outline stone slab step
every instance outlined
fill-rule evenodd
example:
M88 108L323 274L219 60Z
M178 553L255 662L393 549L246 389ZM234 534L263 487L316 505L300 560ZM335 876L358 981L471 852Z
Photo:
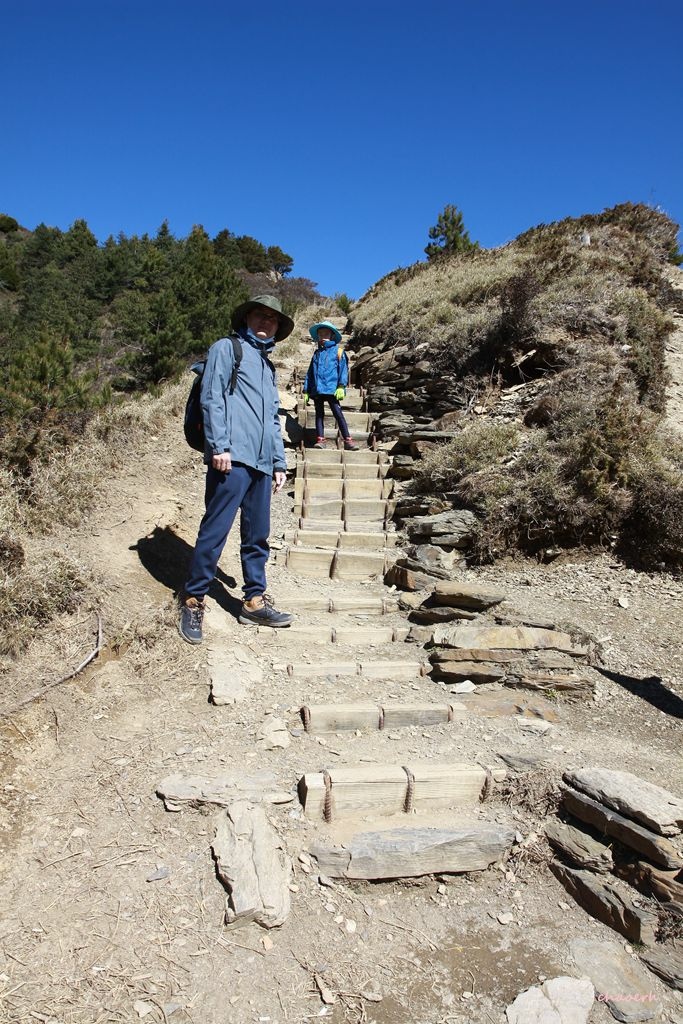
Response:
M349 614L376 615L380 616L396 613L400 608L397 600L384 597L362 594L351 596L340 595L336 596L308 595L295 596L287 599L288 610L317 612L335 614Z
M394 660L370 661L339 660L335 661L310 663L306 662L287 662L274 664L273 670L284 672L292 678L312 678L323 679L327 677L346 676L359 676L368 679L395 681L404 680L415 680L425 674L425 663L420 661Z

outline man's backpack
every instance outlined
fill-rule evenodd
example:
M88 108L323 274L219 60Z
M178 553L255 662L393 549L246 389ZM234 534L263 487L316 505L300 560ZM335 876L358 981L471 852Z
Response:
M184 419L184 432L187 443L190 447L203 453L205 448L205 438L203 416L201 406L201 386L206 360L193 364L192 369L196 376L191 387L186 405ZM231 341L233 347L234 363L228 393L232 396L237 382L239 369L242 358L242 344L239 338L232 336Z

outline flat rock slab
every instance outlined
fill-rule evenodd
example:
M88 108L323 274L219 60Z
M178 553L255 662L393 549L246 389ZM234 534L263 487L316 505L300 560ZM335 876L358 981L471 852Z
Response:
M473 662L463 661L440 661L435 659L433 663L432 675L433 679L449 683L455 683L466 680L470 680L477 685L482 684L503 681L506 677L506 669L499 664L480 661Z
M227 773L216 777L192 776L173 774L162 780L158 785L156 791L168 811L179 811L187 807L198 807L207 805L227 806L241 796L247 796L253 800L281 803L277 790L277 775L268 771L261 771L248 775L238 775L234 773Z
M641 825L621 815L588 796L567 786L562 792L563 805L568 812L588 824L592 825L604 834L616 839L655 863L670 870L674 870L683 866L683 854L672 843L669 839L660 836Z
M434 630L434 643L457 648L513 650L529 651L534 650L556 650L568 653L575 657L587 657L588 649L584 646L575 644L569 634L554 630L522 626L477 626L461 625L457 626L439 625Z
M640 956L642 961L656 974L672 988L678 991L683 991L683 954L669 947L656 947L656 949L641 951Z
M260 746L265 750L282 749L289 747L291 741L288 729L284 720L274 716L267 716L264 721L258 734L258 741Z
M621 892L614 886L602 881L591 871L570 868L554 860L550 865L552 871L568 892L584 910L633 942L654 946L658 920L656 914L635 905L628 896Z
M385 831L360 833L341 846L326 847L322 845L313 845L309 851L317 860L320 870L330 877L356 879L382 879L419 876L436 873L457 873L485 869L501 858L514 842L514 831L498 825L474 825L457 829L417 828L398 828Z
M476 618L476 613L465 609L442 606L436 607L422 606L411 611L409 615L409 620L416 623L429 625L466 619L472 619Z
M223 706L236 704L247 699L251 689L263 685L263 673L258 665L251 663L225 662L213 654L210 656L209 675L211 690L211 701L214 705Z
M483 585L471 584L449 581L436 584L432 597L433 602L438 605L457 607L476 610L482 610L501 603L506 597L504 592Z
M524 652L465 648L460 649L448 647L444 647L434 650L430 655L431 659L439 662L452 661L482 661L500 664L509 664L524 658Z
M230 893L226 913L226 924L237 926L255 922L267 928L277 927L285 922L290 910L289 884L292 873L292 862L285 852L281 841L269 823L262 808L247 801L235 801L217 819L215 836L212 846L218 876Z
M536 986L521 993L506 1010L507 1024L586 1024L594 1004L595 995L593 985L589 980L563 976L546 981L540 987Z
M575 788L627 817L637 821L663 836L671 836L679 834L683 828L683 800L659 786L644 780L629 772L595 768L564 773L564 780Z
M605 1003L616 1020L627 1023L645 1021L659 1018L663 1009L652 989L652 983L648 974L638 962L617 945L603 941L577 939L570 942L570 952L579 970L591 980L595 988L598 1000Z
M545 829L546 836L553 848L561 853L562 857L579 867L602 873L610 873L614 865L611 848L600 842L584 831L572 825L556 821L548 823Z

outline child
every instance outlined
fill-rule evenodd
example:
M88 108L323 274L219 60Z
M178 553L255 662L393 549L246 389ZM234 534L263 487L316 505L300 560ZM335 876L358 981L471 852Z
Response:
M327 320L314 324L308 331L317 345L308 369L304 385L304 403L308 404L309 396L313 397L316 416L316 427L317 439L314 447L320 449L325 448L324 425L325 401L329 404L343 438L345 450L356 451L360 449L352 440L340 403L344 397L349 378L348 359L341 346L342 338L337 328Z

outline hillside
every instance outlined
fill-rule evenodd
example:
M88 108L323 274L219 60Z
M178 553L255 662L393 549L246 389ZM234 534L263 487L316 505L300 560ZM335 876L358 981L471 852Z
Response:
M536 554L546 549L599 545L614 548L646 565L683 566L683 452L665 425L665 346L674 328L672 316L680 309L680 293L672 285L670 258L676 253L677 226L663 214L645 207L627 204L602 213L535 228L503 248L438 259L393 272L373 287L352 310L357 380L368 388L370 408L377 413L379 437L397 439L406 475L414 476L414 492L442 496L446 503L474 511L479 523L472 546L473 557L486 561L517 549Z
M653 951L674 971L681 933L675 914L681 869L653 872L674 894L672 910L633 882L653 865L598 833L579 833L611 871L585 874L625 911L621 932L573 897L550 866L564 863L547 836L568 826L557 805L562 775L573 768L627 769L639 779L683 794L680 759L683 677L680 631L683 585L679 574L636 570L607 547L477 565L475 555L445 542L422 591L385 584L375 565L398 557L439 553L439 537L415 551L407 534L443 505L452 510L460 495L412 476L474 428L501 434L547 429L524 424L526 389L545 383L544 371L527 381L493 380L490 397L473 370L470 399L460 406L460 376L433 375L395 301L395 349L387 321L377 315L372 352L362 326L372 298L355 307L355 372L369 388L347 394L347 416L376 423L376 451L298 450L306 410L299 385L312 351L305 328L333 308L305 310L278 357L283 421L296 441L287 444L290 486L275 498L269 585L280 606L297 612L295 626L276 635L239 625L239 532L232 532L211 591L204 646L193 649L177 635L175 603L202 512L203 467L181 437L182 410L190 380L99 412L86 425L77 445L48 457L25 492L6 474L0 492L0 589L4 650L0 704L0 912L0 1019L10 1022L200 1024L280 1022L327 1017L335 1024L504 1024L506 1008L522 991L558 976L593 978L583 1022L605 1024L614 1019L601 994L623 995L618 1011L675 1023L680 1015L679 993L643 964ZM498 837L507 849L470 869L373 880L331 877L340 849L357 835L399 829L414 838L436 827ZM245 794L262 806L276 847L274 892L285 919L270 929L247 919L229 926L231 899L215 847L217 822ZM333 821L305 810L299 780L347 769L373 774L389 766L406 788L392 817L377 804L346 817L332 795ZM458 649L434 641L444 611L446 628L511 629L521 636L563 638L573 655L536 645L524 670L502 671L500 659L519 652L488 650L495 673L486 683ZM482 776L482 792L451 806L425 809L405 769L445 764ZM683 356L683 336L666 330L662 367L664 420L652 409L652 422L674 432L683 422L672 377ZM349 708L365 717L357 728L310 729L301 708ZM433 607L435 582L475 591L489 608ZM364 520L329 517L329 490L364 509ZM606 988L601 969L626 969L628 988ZM657 842L681 863L680 834ZM330 571L323 538L332 531L339 546ZM465 663L477 683L448 683ZM323 845L332 868L320 869L314 851ZM102 648L84 671L70 675L95 649ZM600 358L619 380L623 364ZM429 279L447 267L416 270ZM666 271L677 291L681 273Z

